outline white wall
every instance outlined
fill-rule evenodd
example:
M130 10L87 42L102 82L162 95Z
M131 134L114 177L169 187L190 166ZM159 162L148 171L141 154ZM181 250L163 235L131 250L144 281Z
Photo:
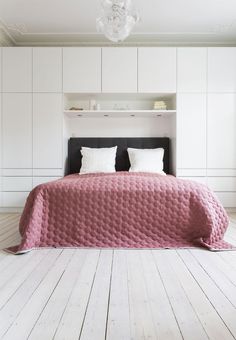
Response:
M162 137L166 137L170 135L170 129L169 120L165 118L161 117L155 118L139 118L135 117L131 118L111 118L108 117L104 118L88 118L72 119L68 118L64 120L67 127L67 132L70 137L155 137L159 136Z

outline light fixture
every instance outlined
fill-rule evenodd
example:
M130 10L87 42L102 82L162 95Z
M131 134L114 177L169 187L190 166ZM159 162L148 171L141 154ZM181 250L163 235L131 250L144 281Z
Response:
M135 25L140 19L137 13L135 12L132 0L101 0L101 16L97 20L97 30L102 33L111 41L115 42L119 42L124 40L128 37Z

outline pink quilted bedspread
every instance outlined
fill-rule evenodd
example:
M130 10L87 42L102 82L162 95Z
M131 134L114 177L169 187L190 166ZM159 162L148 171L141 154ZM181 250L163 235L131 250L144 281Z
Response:
M29 195L20 222L20 230L22 237L21 245L8 249L14 252L18 253L40 247L93 247L126 248L168 248L202 246L211 250L230 249L232 246L222 240L228 224L228 216L216 197L206 186L190 181L178 179L172 176L163 176L155 174L119 172L106 174L71 175L59 180L37 186Z

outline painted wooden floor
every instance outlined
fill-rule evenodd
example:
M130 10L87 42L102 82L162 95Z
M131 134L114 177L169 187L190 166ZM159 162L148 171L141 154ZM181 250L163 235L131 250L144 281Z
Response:
M0 251L0 339L19 340L29 339L84 340L118 340L185 339L189 340L214 339L220 340L236 339L236 252L222 252L214 253L200 249L188 250L72 250L52 249L54 250L36 250L24 255L16 256ZM0 214L0 249L20 242L17 227L19 214ZM227 240L236 244L236 214L231 214L231 224L226 236Z

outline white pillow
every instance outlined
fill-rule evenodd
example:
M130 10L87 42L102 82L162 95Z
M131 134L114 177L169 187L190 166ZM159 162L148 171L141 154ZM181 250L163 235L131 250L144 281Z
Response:
M82 147L81 149L82 159L82 163L80 171L80 174L93 173L103 172L104 173L113 172L117 171L115 170L115 166L116 154L117 146L109 148L94 148Z
M151 149L140 149L128 148L128 153L131 166L129 170L131 172L149 172L158 173L164 175L165 175L164 171L163 170L163 164L164 150L163 148Z

